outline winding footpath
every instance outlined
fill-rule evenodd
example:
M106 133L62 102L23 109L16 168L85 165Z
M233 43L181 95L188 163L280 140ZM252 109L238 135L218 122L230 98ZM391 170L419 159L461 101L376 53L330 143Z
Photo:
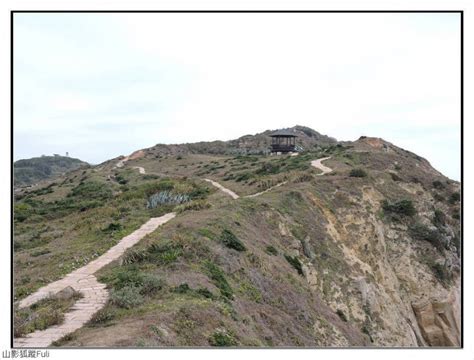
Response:
M209 182L214 186L219 189L223 192L229 195L234 199L238 199L240 197L236 193L231 190L227 188L226 188L217 182L206 178L205 181Z
M53 326L45 330L35 332L28 334L24 337L14 339L14 347L47 347L53 342L70 333L82 327L85 323L91 319L93 315L105 305L108 299L109 295L105 284L99 283L94 273L111 262L117 259L129 248L136 244L145 236L156 230L159 226L167 222L175 217L176 213L169 213L160 217L152 218L143 225L137 230L121 239L120 242L111 248L105 253L93 261L69 274L64 278L49 284L19 302L19 308L30 306L40 300L57 293L67 287L71 287L85 296L78 300L71 309L72 311L66 313L64 322L59 325Z
M34 348L47 347L64 336L77 330L89 321L95 313L105 305L110 295L105 284L99 282L94 274L100 269L123 255L126 250L139 242L142 238L156 230L160 226L174 218L176 214L172 212L156 218L152 218L134 232L123 238L114 246L101 256L82 267L70 273L63 278L41 288L18 303L19 308L29 307L40 300L56 294L69 286L82 294L83 298L79 299L65 315L64 323L43 330L34 332L18 338L14 338L14 347L25 348ZM240 199L239 195L215 181L208 179L203 179L234 199ZM331 157L313 160L310 165L321 170L323 175L332 172L331 168L324 166L321 162ZM288 182L284 181L261 192L243 197L250 198L259 196ZM129 159L129 155L114 165L120 169ZM146 173L144 167L135 166L141 175Z
M322 164L322 160L323 161L330 159L330 157L323 158L311 161L311 165L316 168L322 171L319 175L318 173L317 176L321 176L333 171L334 170ZM237 198L241 197L231 190L223 186L219 183L215 181L208 179L203 179L208 182L209 182L214 186L230 196L234 199L239 199ZM262 195L263 194L287 183L287 181L284 181L269 188L261 192L249 195L243 196L246 198L250 198Z
M317 174L317 176L321 176L331 172L333 171L332 169L322 164L322 160L323 161L330 159L330 157L327 157L323 158L311 161L311 165L316 168L320 169L323 172L319 174Z

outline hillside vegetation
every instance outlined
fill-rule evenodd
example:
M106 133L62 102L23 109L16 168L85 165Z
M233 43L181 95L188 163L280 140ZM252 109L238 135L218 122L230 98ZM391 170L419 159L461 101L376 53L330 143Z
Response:
M14 175L15 187L35 184L41 181L52 178L65 172L76 169L82 166L88 166L88 164L78 159L61 156L43 156L39 157L19 160L14 163Z
M90 168L74 170L37 189L25 189L15 195L15 297L20 300L43 286L90 262L150 218L174 211L176 217L144 238L117 260L99 270L96 275L100 282L107 284L110 295L107 305L96 313L86 326L56 342L56 346L406 346L459 346L460 276L460 184L447 178L432 168L426 160L380 139L365 137L353 142L316 141L297 156L271 156L250 152L233 154L222 151L189 150L195 145L164 145L142 150L129 156L122 167L116 167L117 159ZM312 160L331 157L323 163L333 170L323 175L310 164ZM203 179L211 179L240 195L236 200ZM147 171L143 175L134 167L142 167ZM244 197L270 189L258 196Z

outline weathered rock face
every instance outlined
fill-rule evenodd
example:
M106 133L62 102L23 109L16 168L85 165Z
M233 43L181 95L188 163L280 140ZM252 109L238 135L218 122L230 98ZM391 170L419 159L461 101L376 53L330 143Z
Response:
M461 319L459 291L459 287L455 287L446 299L433 299L412 304L413 310L416 316L417 322L423 336L428 345L433 346L460 346Z

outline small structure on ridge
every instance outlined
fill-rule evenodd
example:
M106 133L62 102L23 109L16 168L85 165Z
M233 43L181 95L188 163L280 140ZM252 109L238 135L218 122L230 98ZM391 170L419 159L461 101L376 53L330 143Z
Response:
M288 153L296 151L296 139L297 135L293 132L289 130L278 130L273 132L270 136L272 138L271 147L271 153Z

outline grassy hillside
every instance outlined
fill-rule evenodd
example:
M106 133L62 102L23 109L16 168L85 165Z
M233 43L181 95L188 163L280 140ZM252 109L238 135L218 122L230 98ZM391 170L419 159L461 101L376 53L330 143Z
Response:
M34 184L47 179L53 178L53 177L65 172L76 169L82 166L88 166L88 164L78 159L60 156L44 156L35 158L18 160L14 164L14 175L15 187Z
M457 304L446 301L457 288L460 269L460 184L436 172L427 161L380 139L362 138L352 143L320 145L297 156L238 155L189 153L160 153L147 149L118 169L113 160L92 168L73 171L42 187L17 194L15 205L15 295L18 299L94 259L153 216L176 210L177 217L147 236L118 260L101 269L96 275L110 290L110 301L85 327L57 342L58 346L395 346L450 345L450 337L455 331L449 322L441 333L431 334L433 327L425 326L423 314L414 310L417 303L437 300L447 314ZM242 196L259 192L285 180L283 185L257 197L234 200L205 181L205 177L214 180ZM311 160L329 156L325 164L334 170L323 176L310 165ZM163 202L149 209L150 197L156 194ZM189 199L183 203L172 202L178 197ZM135 166L146 168L146 174L140 174Z

